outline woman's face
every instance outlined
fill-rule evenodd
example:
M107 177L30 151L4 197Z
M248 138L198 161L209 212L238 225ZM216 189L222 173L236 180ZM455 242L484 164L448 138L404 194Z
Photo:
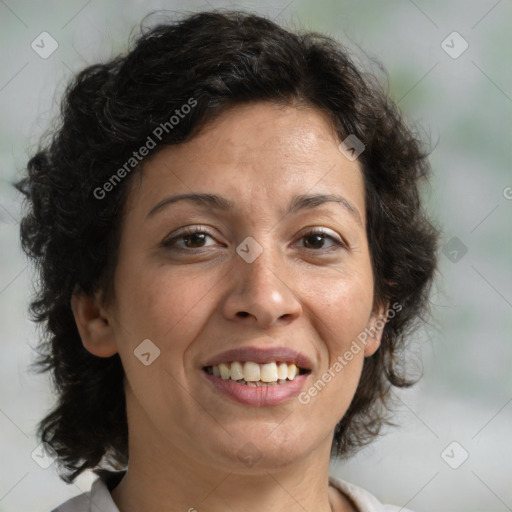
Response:
M378 348L379 339L369 338L358 352L352 343L383 311L372 312L373 281L365 223L364 184L359 162L346 159L326 118L314 109L279 107L267 102L232 108L189 142L161 150L145 163L141 178L134 176L125 209L115 281L115 300L106 312L111 334L109 343L119 352L126 374L126 396L131 436L144 444L158 446L161 454L176 454L231 471L250 471L253 463L257 469L283 466L331 445L334 428L345 413L355 393L364 359ZM224 362L229 367L235 361L233 372L247 370L243 375L251 380L257 366L267 380L275 377L274 361L281 378L294 370L279 363L296 363L310 371L282 384L246 385L209 374L205 367ZM216 201L167 200L179 194L206 194L220 198ZM340 202L306 198L319 195L340 196ZM220 355L228 350L254 348L246 354Z

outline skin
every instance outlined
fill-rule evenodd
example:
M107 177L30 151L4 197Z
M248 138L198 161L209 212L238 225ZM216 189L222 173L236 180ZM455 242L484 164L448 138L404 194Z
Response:
M126 395L129 431L130 470L111 494L121 512L148 511L255 511L356 510L346 497L328 485L330 450L335 426L344 415L356 391L365 357L370 357L379 347L380 335L368 339L365 347L307 405L294 398L278 406L256 407L235 403L206 384L200 365L218 353L237 346L288 346L309 356L313 366L304 389L308 389L347 350L356 336L382 316L386 307L374 308L373 279L365 227L364 182L359 162L349 160L338 150L339 141L325 114L311 108L258 103L231 108L187 143L165 148L145 161L143 172L132 179L123 219L118 262L114 279L115 297L106 305L99 294L92 298L77 292L71 304L85 348L103 358L119 352L126 374ZM161 208L148 218L148 212L168 195L189 192L215 193L235 203L234 211L216 211L184 200ZM340 194L355 208L360 218L334 201L284 216L293 195L315 193ZM249 264L234 250L249 235L264 249L261 255ZM160 356L145 367L133 352L144 339L150 339L160 350ZM171 247L161 245L179 234L184 226L203 226L210 236L177 239ZM250 467L236 456L248 441L255 446L262 457ZM328 234L322 238L304 236L316 226ZM337 246L329 237L344 239L346 246Z

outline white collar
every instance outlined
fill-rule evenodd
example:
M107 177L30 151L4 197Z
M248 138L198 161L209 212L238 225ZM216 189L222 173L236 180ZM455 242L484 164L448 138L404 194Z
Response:
M67 501L52 512L120 512L117 507L107 486L107 482L101 478L97 478L93 483L90 491ZM397 507L390 505L383 505L377 498L367 491L336 477L329 475L329 483L352 501L353 503L360 512L391 512L395 511L408 512L412 512L407 509ZM118 479L122 475L117 472Z

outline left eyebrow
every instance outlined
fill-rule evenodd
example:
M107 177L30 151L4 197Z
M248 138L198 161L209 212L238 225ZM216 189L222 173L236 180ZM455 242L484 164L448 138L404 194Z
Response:
M331 202L338 204L351 214L358 223L362 226L362 220L359 211L345 198L339 195L331 194L316 194L312 195L298 195L293 197L285 215L293 214L301 210L311 209L322 205ZM175 194L165 198L156 204L149 212L146 218L149 218L168 205L181 201L190 201L207 208L226 211L234 209L234 203L225 197L213 194L200 193Z
M330 202L338 204L351 214L358 223L362 226L362 221L360 213L355 206L342 196L333 194L316 194L312 195L298 195L293 198L286 214L296 213L297 211L301 210L314 208Z

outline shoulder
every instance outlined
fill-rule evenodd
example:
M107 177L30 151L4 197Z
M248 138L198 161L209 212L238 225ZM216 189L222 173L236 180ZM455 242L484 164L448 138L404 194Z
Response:
M88 512L89 502L87 495L89 493L85 493L78 496L76 496L63 503L56 508L55 508L50 512Z
M125 472L107 474L105 471L105 474L101 473L99 478L94 481L90 491L69 499L50 512L119 512L119 511L112 498L110 491L123 476Z
M353 502L357 509L363 512L413 512L408 509L392 505L387 505L383 504L374 496L366 490L349 483L339 478L329 475L329 483L336 488Z
M74 497L61 504L61 505L51 511L52 512L89 512L90 500L89 493L84 493L84 494Z

